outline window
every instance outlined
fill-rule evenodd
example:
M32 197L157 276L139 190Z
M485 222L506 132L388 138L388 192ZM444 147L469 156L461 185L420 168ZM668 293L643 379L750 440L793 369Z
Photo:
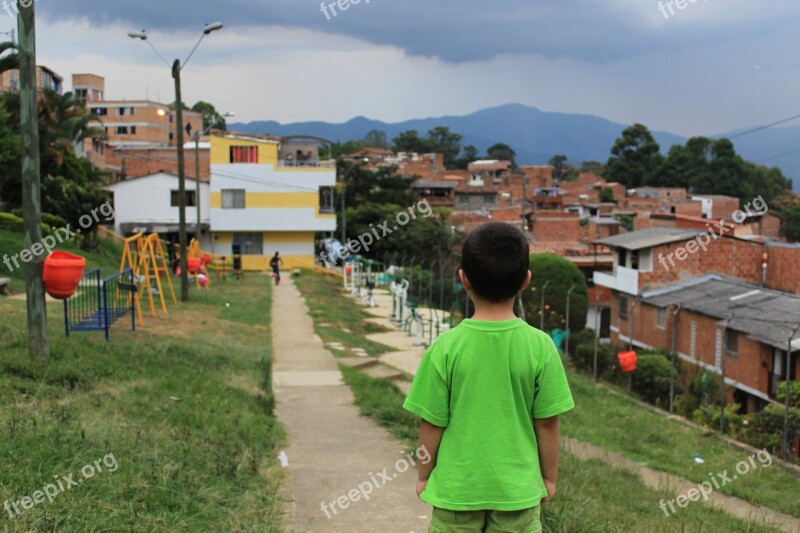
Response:
M116 127L116 134L121 135L126 135L130 132L129 131L127 126L120 126Z
M619 295L619 311L618 313L620 318L628 318L628 300L627 296Z
M230 163L258 163L258 146L230 146Z
M263 237L261 233L234 233L233 238L233 242L234 246L239 245L242 255L263 255Z
M186 203L186 207L196 207L196 191L189 191L185 191ZM171 207L179 207L179 190L171 190Z
M117 110L117 115L120 116L125 116L126 114L127 108L123 107L119 107Z
M458 197L458 201L460 205L464 206L470 204L470 199L468 195L459 195Z
M726 351L728 356L734 357L738 357L738 340L739 336L737 331L729 329L726 329L725 336L725 345Z
M485 196L484 204L492 206L496 205L496 196Z
M107 116L108 114L108 108L104 107L95 107L91 108L91 113L96 116Z
M134 135L135 135L137 131L136 126L131 126L130 131L131 134Z
M241 209L245 208L245 189L222 189L222 209Z
M656 327L663 330L666 329L666 308L658 308L656 316Z

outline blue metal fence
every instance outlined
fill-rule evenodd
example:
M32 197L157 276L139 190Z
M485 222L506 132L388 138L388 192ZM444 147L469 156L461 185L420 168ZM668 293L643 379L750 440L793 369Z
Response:
M101 281L99 269L94 269L84 274L74 296L64 301L65 330L68 337L71 331L104 331L106 340L108 340L111 325L118 319L130 313L132 328L135 332L135 295L136 289L134 276L131 269L127 269Z

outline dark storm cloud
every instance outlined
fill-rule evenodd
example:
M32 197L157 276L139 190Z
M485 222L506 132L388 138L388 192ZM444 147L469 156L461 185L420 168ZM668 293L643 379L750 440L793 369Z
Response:
M96 26L115 22L129 25L132 30L146 29L162 31L199 28L206 23L219 20L229 25L281 26L317 30L359 38L375 44L396 46L411 54L438 57L455 63L486 59L503 54L540 54L552 58L569 58L600 63L651 54L655 61L665 49L674 51L700 45L757 35L786 23L788 7L772 10L770 19L755 17L746 24L728 25L712 19L700 24L682 25L671 21L657 28L642 19L642 9L624 8L630 3L623 0L592 1L587 0L395 0L364 0L328 20L321 11L319 0L106 0L38 0L37 6L43 16L52 21L68 18L85 18ZM705 6L692 6L695 12L680 13L681 17L698 17ZM658 16L656 1L647 0L652 6L652 14Z

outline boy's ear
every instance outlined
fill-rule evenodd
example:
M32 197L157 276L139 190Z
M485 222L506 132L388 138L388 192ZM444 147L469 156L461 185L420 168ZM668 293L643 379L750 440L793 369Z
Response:
M466 291L471 291L472 289L471 284L463 270L464 269L459 269L458 274L461 283L463 287L464 287Z
M529 270L520 290L520 292L524 291L529 285L531 281L532 277L532 274L530 270Z

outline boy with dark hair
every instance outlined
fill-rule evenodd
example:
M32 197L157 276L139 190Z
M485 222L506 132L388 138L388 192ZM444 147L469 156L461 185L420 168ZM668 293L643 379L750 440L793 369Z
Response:
M463 247L460 279L475 307L475 315L439 337L427 351L420 365L403 408L421 416L420 443L433 456L427 465L419 465L417 494L434 508L429 531L436 533L459 532L541 532L540 503L552 500L556 490L560 433L558 415L574 407L561 359L550 337L515 317L513 310L516 297L530 282L528 242L520 231L509 224L494 222L480 225L468 236Z

